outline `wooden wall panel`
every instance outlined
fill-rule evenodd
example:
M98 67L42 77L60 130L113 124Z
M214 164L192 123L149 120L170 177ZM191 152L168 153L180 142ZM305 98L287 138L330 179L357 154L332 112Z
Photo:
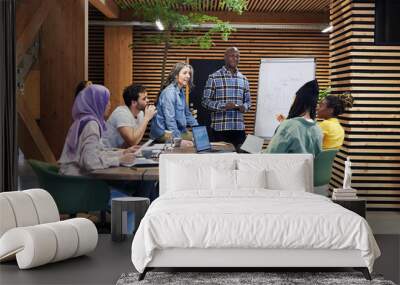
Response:
M94 83L104 85L104 26L89 25L88 32L89 30L88 41L88 50L89 54L88 63L88 79ZM91 5L89 5L89 21L100 20L104 20L104 15Z
M46 18L49 12L53 7L54 1L50 0L22 0L17 2L16 17L16 39L17 43L16 50L16 61L17 65L18 65L27 51L32 45L36 36L38 33L43 22Z
M25 80L23 94L21 94L24 98L28 109L35 120L40 120L40 71L39 67L40 65L37 61L28 74Z
M132 83L132 59L132 50L130 46L132 43L132 27L118 27L108 26L105 27L104 46L104 83L111 93L111 105L112 111L116 106L124 104L122 93L124 88Z
M353 163L353 187L358 190L358 195L367 199L368 210L375 210L386 211L391 210L400 211L400 46L374 45L374 31L375 19L374 14L375 0L336 0L331 2L330 13L330 20L333 25L333 30L330 36L330 59L332 92L336 94L346 91L350 92L355 99L353 108L341 116L341 122L346 132L344 145L335 159L331 187L338 187L342 184L344 167L344 162L349 155Z
M87 23L87 1L83 0L60 0L54 1L54 6L49 13L42 27L41 33L40 54L40 73L41 113L40 126L56 158L60 156L68 130L72 122L71 115L71 110L74 97L75 86L81 81L85 79L85 63L87 62L85 56L85 26Z
M37 124L30 111L24 95L20 94L18 89L16 98L17 102L18 118L18 146L23 152L25 157L43 161L54 164L56 164L56 159L46 140L43 133Z
M258 83L259 66L261 58L296 57L311 57L316 58L317 66L316 75L322 89L329 85L329 45L328 36L317 31L283 30L243 30L241 29L231 35L227 43L217 38L215 40L215 46L209 50L203 50L195 46L183 47L174 47L170 49L167 62L167 73L171 69L174 64L179 61L186 61L187 58L192 59L223 59L223 55L226 48L233 45L238 47L241 53L241 58L239 66L240 71L249 79L251 92L252 102L251 111L245 114L246 130L249 134L254 132L254 125ZM152 31L135 29L133 35L133 41L134 45L133 54L133 83L143 83L148 89L150 99L154 101L159 91L161 71L161 66L163 54L162 47L157 45L147 43L143 41L143 37L152 33ZM191 33L196 34L198 30Z
M23 152L26 158L33 158L53 163L57 162L45 138L43 133L39 127L36 120L40 119L40 68L39 59L37 59L24 80L22 89L17 89L16 99L17 103L18 119L18 146ZM22 0L17 2L16 13L16 63L23 69L24 63L22 59L32 45L36 37L39 37L40 29L48 14L53 8L54 1L48 0Z

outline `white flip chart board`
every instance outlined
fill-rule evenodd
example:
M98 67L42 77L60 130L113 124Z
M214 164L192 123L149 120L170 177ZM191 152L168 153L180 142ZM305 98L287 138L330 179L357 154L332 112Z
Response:
M262 59L260 66L258 86L257 107L256 112L255 131L255 135L268 139L272 137L279 123L276 119L276 114L284 114L286 117L295 96L296 91L305 83L315 79L315 62L314 58L277 58L275 59Z

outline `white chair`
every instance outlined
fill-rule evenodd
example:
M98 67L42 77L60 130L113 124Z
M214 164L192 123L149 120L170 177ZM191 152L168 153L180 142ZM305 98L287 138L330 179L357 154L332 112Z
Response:
M76 218L63 221L60 221L57 207L51 195L46 191L42 189L29 189L31 190L8 192L0 193L0 262L16 259L20 269L27 269L62 260L83 255L95 249L98 239L98 235L96 227L90 220L82 218Z

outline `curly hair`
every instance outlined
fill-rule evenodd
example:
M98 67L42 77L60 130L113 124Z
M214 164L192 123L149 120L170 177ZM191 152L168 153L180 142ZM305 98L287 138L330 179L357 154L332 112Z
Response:
M342 114L346 111L347 108L351 108L353 105L354 99L350 93L346 92L346 93L335 95L329 95L324 98L325 99L327 103L327 107L333 109L333 114L335 117Z
M146 88L141 84L133 84L126 87L123 92L123 97L125 105L129 107L131 106L132 101L138 101L139 99L139 93L141 93L146 92Z

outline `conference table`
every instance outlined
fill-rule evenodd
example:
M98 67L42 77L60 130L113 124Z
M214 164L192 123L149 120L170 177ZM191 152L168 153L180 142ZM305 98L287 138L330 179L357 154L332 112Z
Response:
M108 181L155 181L159 180L159 167L124 167L115 167L104 169L96 170L91 172L89 175L97 179ZM196 152L195 147L179 147L164 151L163 150L162 154L195 154ZM235 149L233 145L228 143L212 143L213 149L220 150L235 152Z

